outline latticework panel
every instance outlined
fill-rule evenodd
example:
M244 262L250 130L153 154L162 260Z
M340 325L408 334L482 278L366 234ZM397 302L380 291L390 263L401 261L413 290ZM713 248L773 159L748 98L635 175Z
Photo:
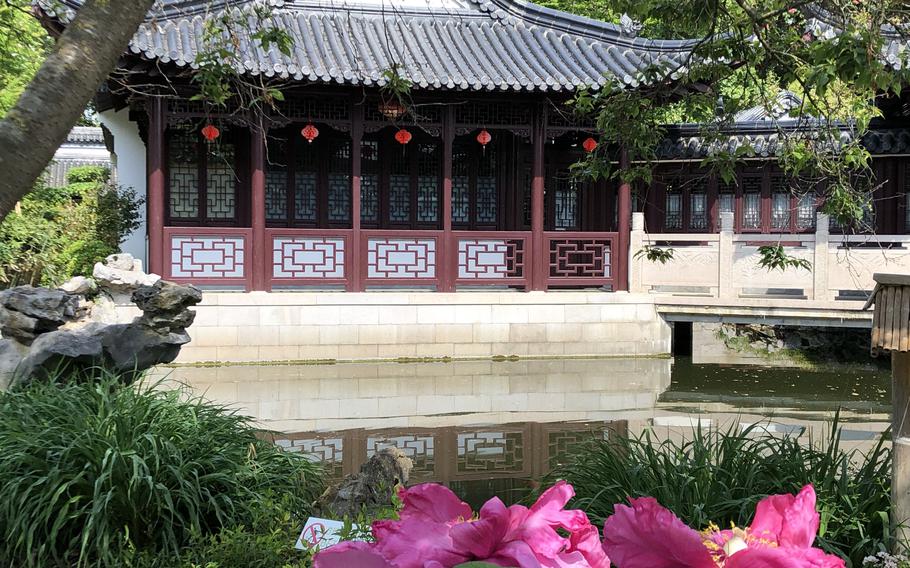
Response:
M791 194L789 185L786 178L781 175L773 175L771 178L771 227L775 229L789 229L791 222L791 212L790 201Z
M366 454L367 460L385 448L394 447L402 451L406 456L412 460L414 467L411 473L412 480L427 480L435 478L436 470L435 439L431 434L404 434L390 437L368 437L366 441Z
M816 222L816 196L814 192L810 192L800 196L797 205L797 228L801 230L806 230L815 228Z
M503 472L522 472L524 468L524 432L515 432L476 431L458 433L457 444L456 473Z
M368 242L367 268L369 278L378 279L419 279L434 278L436 274L436 240L430 239L370 238Z
M344 278L345 248L345 242L343 238L317 237L300 237L296 238L281 237L273 239L273 278Z
M422 222L434 222L438 221L440 170L441 166L440 155L441 151L438 144L418 144L418 151L417 208L417 221Z
M761 228L762 224L761 211L761 192L763 181L761 176L753 175L748 176L742 176L741 183L743 194L743 211L742 226L745 228L754 229Z
M346 221L350 219L351 199L350 171L351 167L351 151L350 142L338 142L333 151L329 162L327 216L329 221Z
M223 142L208 148L208 153L206 173L207 180L206 191L206 213L208 218L217 219L233 219L236 215L236 183L237 177L234 169L235 149L233 144Z
M287 220L287 171L275 171L270 167L266 173L265 180L266 185L265 192L266 219L269 221L283 221Z
M690 193L690 209L689 230L702 230L707 229L708 223L707 194L701 191Z
M549 253L551 278L599 278L611 276L611 255L610 240L606 239L586 238L567 238L565 239L550 239L550 248Z
M452 178L452 223L468 223L470 220L470 206L469 183L469 178L465 176L458 176Z
M547 462L550 469L555 468L563 463L564 459L570 456L585 443L594 439L603 439L603 431L600 435L589 430L573 431L551 431L547 433Z
M169 137L168 155L169 187L169 213L171 218L196 218L199 214L199 166L197 141L193 132L186 129L173 129Z
M317 183L318 169L317 158L318 150L311 144L296 143L294 150L294 217L296 221L313 222L317 221Z
M323 121L336 122L350 121L350 102L344 97L299 97L295 96L277 103L279 114L292 121L301 122Z
M524 276L525 254L524 239L460 239L458 243L458 278L463 279L489 279L520 278Z
M572 229L578 227L578 220L579 182L567 171L561 171L556 174L554 181L555 185L554 205L555 209L554 214L554 227L558 230Z
M476 185L476 222L480 224L495 224L497 220L498 210L497 163L497 152L491 149L482 154L479 164Z
M377 223L379 219L379 143L375 140L363 140L361 147L361 221Z
M171 240L171 276L177 278L244 278L244 256L245 242L242 237L220 236L194 236L190 237L174 236Z
M522 125L527 126L531 125L532 106L524 104L517 104L513 102L479 102L475 101L470 104L455 105L455 122L459 125L477 126L477 127L497 125Z

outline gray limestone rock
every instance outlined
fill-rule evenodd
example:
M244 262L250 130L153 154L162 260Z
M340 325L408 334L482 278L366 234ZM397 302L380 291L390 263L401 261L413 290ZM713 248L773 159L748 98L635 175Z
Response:
M57 288L69 294L76 295L89 296L93 294L97 291L97 285L93 279L82 276L75 276Z
M124 380L131 381L141 372L155 365L173 361L190 338L186 330L194 321L195 313L188 308L203 300L198 288L161 281L159 277L119 267L137 267L138 263L128 255L114 255L94 267L103 277L97 279L97 289L91 279L73 279L61 289L53 290L26 286L0 292L0 328L5 339L0 340L0 388L6 388L13 379L22 382L59 375L60 371L75 372L98 367L123 374ZM114 296L122 295L128 291L142 314L129 323L119 322ZM82 292L95 294L90 301Z
M360 472L346 476L342 481L327 488L317 501L317 506L323 514L339 518L346 516L356 517L359 512L365 511L368 515L393 506L392 499L398 486L406 486L414 463L399 448L389 447L379 451L361 466Z
M37 335L55 330L76 316L79 305L79 298L58 290L28 286L20 286L0 292L0 329L4 337L14 338L26 344L31 342Z
M127 271L134 271L134 266L136 261L132 255L127 253L120 253L116 254L110 255L101 263L107 267L113 269Z

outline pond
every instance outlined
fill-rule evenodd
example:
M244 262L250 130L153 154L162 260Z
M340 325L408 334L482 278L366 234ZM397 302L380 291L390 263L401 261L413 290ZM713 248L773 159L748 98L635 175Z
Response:
M353 472L377 450L392 445L403 449L416 464L411 480L444 482L475 506L492 495L520 495L530 484L562 460L571 449L592 436L637 435L647 428L661 436L684 436L698 425L737 429L761 421L762 432L791 434L817 441L829 435L829 421L838 413L844 442L861 448L872 445L888 424L890 408L890 375L886 372L855 370L811 371L795 369L695 365L686 359L560 359L550 360L432 362L428 363L356 363L331 365L186 367L163 369L169 383L186 383L193 391L252 416L285 448L324 462L335 477Z

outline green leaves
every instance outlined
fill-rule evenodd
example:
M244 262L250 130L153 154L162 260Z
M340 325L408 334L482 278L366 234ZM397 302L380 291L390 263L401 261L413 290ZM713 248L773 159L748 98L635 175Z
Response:
M758 249L759 258L758 265L769 270L777 270L784 271L790 268L799 268L811 272L812 266L810 261L788 255L781 244L760 246Z
M661 264L665 264L673 259L675 251L673 248L664 248L651 245L645 245L633 255L635 259L639 259L643 258L651 262L658 262Z

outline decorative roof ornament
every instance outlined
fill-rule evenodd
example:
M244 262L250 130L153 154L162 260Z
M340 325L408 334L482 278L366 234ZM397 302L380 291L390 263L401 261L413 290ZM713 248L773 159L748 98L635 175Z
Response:
M308 143L312 143L314 139L319 136L319 131L314 125L310 123L303 127L301 131L301 135L306 139Z
M624 13L620 19L620 25L623 35L632 38L636 38L644 27L642 23L631 18L628 14Z

